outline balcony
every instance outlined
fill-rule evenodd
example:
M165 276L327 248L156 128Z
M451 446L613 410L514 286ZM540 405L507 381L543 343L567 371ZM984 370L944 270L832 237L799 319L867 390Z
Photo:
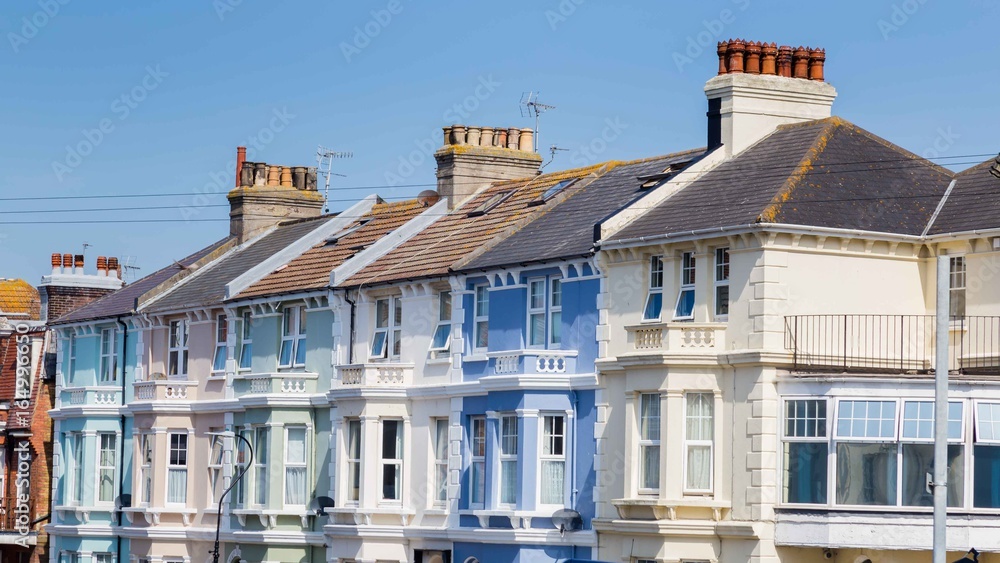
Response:
M60 396L61 406L80 406L84 405L99 406L121 406L121 387L99 386L89 386L87 387L75 387L63 388Z
M336 366L338 384L334 381L334 387L346 388L363 387L404 387L412 384L414 364L405 363L365 363Z
M239 375L234 377L234 392L237 397L254 395L283 394L299 395L316 393L316 382L319 376L315 373L299 372L256 374Z
M10 496L3 499L0 514L0 545L37 545L37 525L31 525L35 518L36 512L34 499L30 499L27 503L19 503L16 496Z
M154 380L152 381L139 381L134 383L135 397L135 401L189 401L195 398L197 386L197 382L193 381L175 380Z
M936 358L935 317L931 315L800 315L785 317L785 347L792 354L793 372L855 372L924 375L934 373ZM952 317L949 327L948 369L953 375L1000 375L1000 316Z
M667 322L669 323L646 323L626 327L627 337L627 351L617 357L620 362L638 364L648 364L651 358L656 358L658 362L669 360L675 362L693 362L697 364L709 364L717 362L717 358L725 349L726 323Z
M528 349L524 350L500 351L487 353L489 360L488 368L492 368L494 375L576 374L576 358L578 354L576 350L556 350Z

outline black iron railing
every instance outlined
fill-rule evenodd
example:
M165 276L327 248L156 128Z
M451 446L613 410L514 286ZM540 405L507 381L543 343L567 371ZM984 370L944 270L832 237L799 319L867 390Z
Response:
M785 347L793 353L794 370L921 374L932 373L935 367L935 317L931 315L798 315L785 317ZM967 316L951 318L949 329L948 367L952 373L979 375L1000 375L1000 316Z
M5 533L18 532L26 528L31 530L30 522L34 521L35 515L34 499L30 499L25 506L19 506L17 498L12 496L2 498L2 505L0 505L0 532ZM23 512L26 507L28 512Z

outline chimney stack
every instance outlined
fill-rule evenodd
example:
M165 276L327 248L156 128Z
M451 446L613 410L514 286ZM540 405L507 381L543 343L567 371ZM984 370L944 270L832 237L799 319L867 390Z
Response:
M538 174L543 158L533 150L533 129L481 127L456 124L443 128L444 145L434 153L437 162L438 194L447 198L450 207L454 208L481 188L495 181L530 177Z
M808 121L830 117L836 90L824 81L825 50L819 48L780 46L774 44L735 39L717 43L718 74L706 83L705 90L708 100L708 145L711 150L723 145L727 156L734 156L775 130L779 125Z
M120 278L120 271L117 258L96 257L96 274L85 274L84 255L52 253L51 258L51 275L43 276L39 289L42 302L43 320L54 320L67 313L118 289L124 285ZM116 270L116 275L110 275L109 270Z
M317 168L313 167L290 167L245 160L245 147L237 147L237 187L228 194L231 208L230 215L230 234L241 244L285 220L321 216L324 200L316 187Z

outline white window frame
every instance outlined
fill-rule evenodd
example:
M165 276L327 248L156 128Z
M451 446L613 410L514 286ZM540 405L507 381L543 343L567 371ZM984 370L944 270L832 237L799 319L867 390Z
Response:
M114 563L115 559L114 554L107 552L96 552L92 554L93 563Z
M683 490L685 494L693 494L697 495L712 494L714 490L715 470L715 449L714 434L716 426L716 412L714 395L713 391L686 391L684 395L683 464ZM711 422L710 437L706 439L693 439L688 437L688 426L693 418L689 410L689 398L694 395L706 397L711 411L709 417ZM708 488L689 487L688 477L688 463L692 448L707 447L709 451L709 467Z
M66 433L69 467L67 472L68 482L66 500L69 505L82 505L84 500L83 496L84 482L83 476L84 472L84 453L85 447L84 434L77 432Z
M498 450L499 456L499 494L496 505L507 507L514 507L517 503L519 490L518 467L518 453L520 449L519 440L520 436L519 419L515 414L505 414L499 417L499 446ZM512 494L514 500L510 501L505 500L505 467L510 467L514 472L514 482ZM505 421L511 421L513 433L505 433ZM513 438L513 448L506 448L507 438Z
M967 311L966 294L967 272L967 263L965 255L957 255L949 257L949 315L952 317L964 317ZM961 307L956 306L961 302Z
M374 328L370 350L370 358L374 360L381 359L399 359L401 352L401 316L402 306L401 299L398 295L376 299L375 306ZM379 303L385 303L387 308L387 318L385 326L379 326ZM381 334L381 347L376 349L379 338Z
M155 435L151 432L143 432L138 435L138 446L136 450L139 460L139 479L137 484L139 488L137 496L140 500L141 505L148 505L152 503L153 489L152 485L153 475L152 463L155 456Z
M190 462L189 458L190 452L189 436L186 430L172 431L167 433L167 472L165 505L186 505L190 483L188 478ZM172 483L171 474L180 474L184 475L184 483L182 491L172 491ZM183 496L183 500L172 500L172 496L179 494ZM183 463L175 460L175 453L179 461L183 455Z
M908 443L934 443L934 399L903 398L900 405L898 435L898 441ZM931 427L931 435L926 437L906 437L906 422L910 419L906 418L906 409L908 404L929 404L931 408L931 414L929 419L918 416L914 421L919 422L929 422ZM947 442L957 444L964 443L965 433L965 410L963 401L949 401L948 416L948 427L957 422L960 429L958 437L953 437L949 431ZM959 419L952 418L952 408L957 404L959 408Z
M723 321L728 320L728 312L731 301L730 290L730 268L731 260L729 247L717 247L714 252L714 258L713 277L714 281L713 304L714 317L716 321ZM720 292L725 289L726 296L724 300L720 298ZM725 307L725 312L720 311L723 304Z
M438 316L437 323L433 332L429 350L434 355L446 355L450 349L452 337L452 310L453 306L452 295L451 291L441 291L438 295ZM443 343L436 344L439 333L444 334Z
M662 255L655 255L650 257L649 266L649 283L646 301L643 308L642 319L643 322L658 322L662 319L663 301L663 297L664 263ZM653 299L658 297L660 301L659 314L654 317L648 315Z
M640 494L658 494L662 484L660 478L660 469L663 463L661 441L662 403L661 393L657 392L638 393L639 404L638 413L638 441L639 451L638 462L639 466L638 477L638 485L637 489ZM657 456L658 460L655 477L656 487L646 487L646 480L644 454L645 449L654 449L658 452ZM647 396L656 407L655 424L647 424L652 436L654 428L656 438L644 438L643 433L643 420L648 417L651 423L654 417L644 411L644 400Z
M870 398L864 397L838 397L836 401L836 410L834 418L834 427L831 435L833 442L860 442L893 443L898 441L900 413L900 400L892 398L874 397ZM888 436L883 436L880 429L880 436L862 436L842 435L840 430L843 408L846 403L878 403L894 405L894 416L892 422L893 432ZM855 417L852 404L852 416L848 419L852 421L868 421L867 414L862 418ZM879 419L870 420L878 420L880 428L888 419L880 415Z
M213 351L213 357L211 373L221 373L225 371L225 366L227 358L228 324L228 317L224 314L217 314L215 322L215 345ZM218 363L221 356L221 365Z
M470 466L470 488L469 492L470 506L477 508L483 508L485 504L486 491L485 484L487 440L487 420L485 416L472 416L469 420ZM478 488L477 476L482 476L482 488Z
M545 277L535 277L526 279L527 295L527 326L525 342L528 349L544 349L548 340L547 333L547 321L546 317L547 301L547 286ZM538 343L534 342L535 333L533 331L534 328L533 319L537 317L541 319L541 337ZM540 286L540 292L541 306L536 306L533 292L536 286Z
M212 428L210 431L210 442L209 459L207 464L209 484L209 507L216 506L220 500L219 497L224 490L223 474L223 470L225 458L225 437L216 434L223 431L221 428ZM234 475L239 474L238 470Z
M304 507L308 502L309 485L308 464L310 448L309 432L307 427L303 425L290 425L285 427L284 470L283 502L285 507ZM301 503L294 503L289 501L289 488L290 470L297 470L302 472L303 489L300 492L303 502ZM303 449L301 461L292 460L290 456L291 452L289 446L291 442L290 436L293 431L297 432L301 430L303 438L302 445Z
M402 503L405 492L404 479L404 464L406 437L404 436L405 430L405 425L402 419L394 418L384 418L379 420L379 432L378 455L379 462L378 483L378 494L379 504L398 505ZM386 466L394 466L398 475L398 498L386 498L384 478ZM397 425L396 433L397 441L395 445L397 450L393 458L384 457L386 436L385 428L387 423L392 423Z
M77 339L76 335L71 333L68 338L68 365L66 378L69 383L73 383L75 378L76 365L77 359Z
M252 427L245 427L238 430L239 435L244 439L236 439L235 445L236 451L234 457L234 469L233 476L243 474L243 478L238 480L233 490L235 500L235 504L239 507L244 507L249 506L248 498L251 490L250 483L253 477L251 473L252 468L248 466L249 456L249 452L247 448L247 443L252 444L254 437L252 433Z
M993 445L1000 445L1000 401L980 400L974 400L973 405L974 417L975 443ZM994 420L984 421L980 409L985 406L989 406L991 411L995 411L997 416ZM991 428L990 437L984 438L983 425L985 423L991 424Z
M562 507L566 505L566 495L567 465L568 431L567 416L563 413L543 413L538 417L539 422L538 485L536 493L539 505L548 506L558 506ZM558 502L546 502L545 496L544 469L545 463L554 463L561 464L563 472L562 485L559 495L560 499ZM561 433L557 433L555 423L557 419L561 422ZM548 424L550 420L554 423L550 434ZM561 451L554 452L557 445Z
M361 419L345 419L345 447L347 468L346 499L348 504L357 505L360 501L361 491L364 485L362 477L362 442L364 435ZM353 484L357 480L356 490Z
M95 504L106 505L113 504L117 494L117 485L115 478L117 465L118 451L118 438L116 432L98 432L96 438L97 453L95 479ZM101 485L104 472L108 472L111 479L111 498L106 500L101 498ZM110 459L105 458L105 438L111 438Z
M673 320L678 321L686 321L694 319L694 311L697 305L696 300L697 264L696 257L693 251L686 251L681 253L679 273L679 287L677 300L674 307ZM680 306L686 294L691 293L692 306L690 314L686 315L679 315Z
M482 353L488 351L489 331L489 284L478 284L474 286L474 317L473 352ZM479 346L480 334L485 337L486 346Z
M188 372L188 361L189 327L187 321L183 319L178 319L171 321L168 325L168 377L175 379L187 378Z
M558 277L550 277L548 281L548 301L547 330L548 336L547 340L549 349L556 349L561 347L562 341L561 335L562 333L562 280ZM559 326L557 339L557 331L555 327Z
M831 408L831 401L828 397L806 395L782 397L780 402L779 435L781 442L779 453L779 503L797 507L830 506L836 493L836 476L830 477L830 465L835 456L831 448L833 429L835 422L835 406ZM827 451L827 481L824 485L827 500L826 504L792 502L785 501L785 495L785 443L804 443L823 444ZM811 402L824 405L824 417L788 417L789 403ZM813 421L816 425L816 434L819 434L819 421L823 421L824 425L822 435L805 436L790 435L788 431L789 422L798 420Z
M434 475L434 490L433 505L444 505L448 499L448 478L449 472L448 468L449 446L449 433L450 423L448 418L434 418L432 427L433 431L432 440L432 453L431 458L433 462L432 475Z
M113 328L106 328L101 330L100 355L100 366L99 381L102 383L116 383L118 367L117 362L117 331Z
M281 340L278 357L278 369L300 368L305 366L306 341L307 337L306 330L306 323L307 315L304 304L303 305L285 306L282 311L281 332ZM288 351L288 360L286 364L284 359L286 347Z
M237 355L238 367L238 371L251 371L252 367L253 346L252 335L252 313L249 311L244 311L241 316L241 325L239 333L240 339L239 354Z

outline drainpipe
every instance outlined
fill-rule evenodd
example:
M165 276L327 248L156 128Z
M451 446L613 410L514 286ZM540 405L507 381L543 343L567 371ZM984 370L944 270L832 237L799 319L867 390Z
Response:
M571 500L570 507L575 510L578 492L577 484L576 461L577 454L576 450L579 439L577 435L577 430L578 426L577 422L578 410L578 396L575 390L571 390L572 413L573 447L573 454L570 460L571 466Z
M350 305L349 338L348 345L348 364L353 364L353 355L355 332L356 302L351 300L349 297L349 290L345 289L344 296L345 301Z
M120 374L121 392L121 405L123 408L126 404L125 396L126 390L125 375L127 363L128 325L122 321L120 317L116 317L116 323L123 329L122 348L122 358ZM116 561L122 561L122 543L121 530L123 514L123 507L119 507L117 518L117 523L118 529L116 533ZM119 499L121 498L124 488L124 455L118 454L119 486ZM124 454L125 426L125 416L123 411L120 415L121 445L120 452Z

